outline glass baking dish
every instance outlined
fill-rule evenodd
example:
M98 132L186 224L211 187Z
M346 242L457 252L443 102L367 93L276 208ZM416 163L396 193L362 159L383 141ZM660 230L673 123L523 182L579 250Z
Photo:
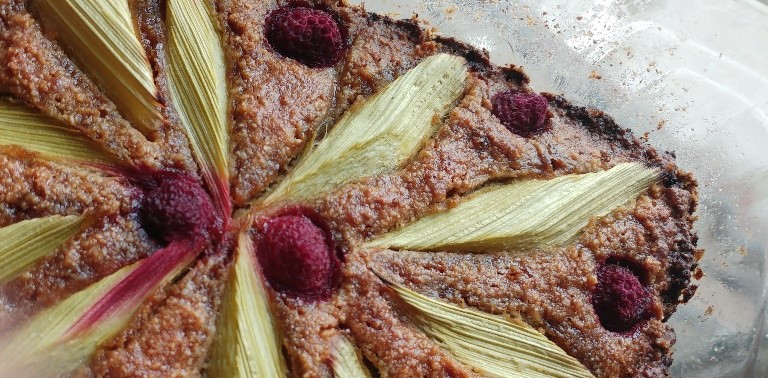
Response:
M768 243L768 54L768 6L765 1L649 0L623 1L617 0L571 1L560 0L510 1L383 0L364 4L370 11L387 13L396 18L409 18L416 14L443 35L451 36L488 51L494 63L524 66L534 90L565 94L571 101L600 108L662 150L675 151L679 166L694 173L701 185L697 227L700 248L707 250L700 264L705 273L695 297L686 305L680 307L669 321L678 333L672 375L682 377L747 377L768 376L768 340L766 250Z

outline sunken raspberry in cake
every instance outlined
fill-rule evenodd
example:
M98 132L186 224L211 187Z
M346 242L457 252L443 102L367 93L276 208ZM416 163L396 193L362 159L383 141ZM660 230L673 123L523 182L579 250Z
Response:
M463 354L434 333L424 311L401 295L402 291L447 305L459 314L479 312L535 333L558 359L554 369L512 354L503 372L570 376L560 365L599 377L666 376L673 357L674 330L664 322L694 294L700 255L692 228L697 201L696 180L674 164L674 154L659 152L598 110L575 106L559 95L535 92L519 67L492 65L483 51L421 29L415 20L396 21L338 1L148 0L130 1L126 36L133 36L150 81L152 127L139 126L126 99L107 91L104 76L84 56L60 22L52 21L46 0L4 0L0 8L0 230L32 220L76 215L86 220L51 251L0 279L0 354L52 317L62 318L61 338L33 340L28 359L0 366L0 372L35 371L35 357L66 361L55 374L86 376L210 376L246 374L328 377L345 374L338 342L353 346L345 356L357 362L356 374L390 377L496 376L480 357ZM440 214L461 214L451 222L470 231L519 213L490 206L464 213L467 203L497 189L560 184L560 190L525 192L516 208L534 227L512 236L504 227L433 246L382 242ZM34 141L11 142L21 126L12 110L85 140L99 162L57 156ZM606 177L629 166L651 179L620 178L638 188L602 193L582 202L601 185L572 198L591 178ZM563 220L549 224L524 210L545 199ZM222 65L205 72L178 74L178 67L208 67L198 56L220 57ZM40 357L61 346L86 351L73 362L60 354ZM398 121L423 132L413 137L390 137ZM216 43L192 43L206 24ZM258 346L243 342L264 323ZM113 74L129 67L126 59L111 61ZM190 106L185 101L202 93L206 100ZM250 301L264 303L264 312L257 316ZM74 7L94 1L70 0ZM87 307L68 306L76 298ZM517 347L511 337L503 350Z

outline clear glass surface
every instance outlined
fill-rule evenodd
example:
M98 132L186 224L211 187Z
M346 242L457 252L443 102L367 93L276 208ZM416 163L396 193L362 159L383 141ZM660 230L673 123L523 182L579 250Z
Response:
M721 1L698 0L572 1L560 0L516 1L381 0L365 2L369 10L407 19L416 14L444 35L452 36L488 51L494 63L522 65L531 78L533 90L563 93L572 101L603 109L621 124L646 137L661 150L675 151L680 166L695 173L701 187L698 214L699 247L707 250L700 264L706 275L699 283L697 294L669 320L678 334L672 374L679 377L768 377L768 340L766 250L768 235L768 6L765 0Z

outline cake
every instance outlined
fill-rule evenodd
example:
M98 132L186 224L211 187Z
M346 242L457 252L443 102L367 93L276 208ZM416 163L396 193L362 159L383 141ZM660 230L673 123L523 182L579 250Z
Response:
M0 268L0 367L1 375L150 376L540 376L655 377L668 375L675 335L665 320L694 294L700 255L692 229L697 201L696 179L675 165L673 152L660 152L598 110L572 104L560 95L534 92L520 67L492 65L484 51L422 29L416 19L396 20L336 1L140 0L130 2L9 0L0 3Z

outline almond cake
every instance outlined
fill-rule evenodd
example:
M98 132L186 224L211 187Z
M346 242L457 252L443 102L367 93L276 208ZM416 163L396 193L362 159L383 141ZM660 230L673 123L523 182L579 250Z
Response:
M534 92L520 67L491 65L486 52L423 29L417 19L394 20L339 1L164 0L0 0L0 363L1 376L193 376L412 377L537 376L656 377L669 375L675 332L665 321L694 294L700 255L692 229L697 201L696 179L675 165L674 153L658 151L598 110L574 105L558 94Z

